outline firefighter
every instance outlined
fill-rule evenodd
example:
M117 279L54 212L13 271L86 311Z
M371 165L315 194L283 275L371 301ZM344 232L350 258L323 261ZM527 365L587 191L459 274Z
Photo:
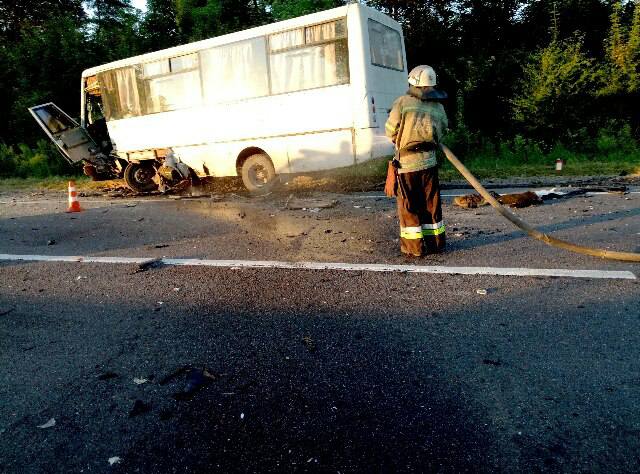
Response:
M428 254L443 252L445 245L445 229L442 216L436 154L437 145L448 127L448 121L442 103L447 97L446 93L435 89L437 82L435 71L430 66L422 65L411 70L408 79L409 89L406 95L399 97L394 103L385 127L387 135L396 146L396 156L394 163L397 169L397 206L400 224L401 252L406 255L419 257Z

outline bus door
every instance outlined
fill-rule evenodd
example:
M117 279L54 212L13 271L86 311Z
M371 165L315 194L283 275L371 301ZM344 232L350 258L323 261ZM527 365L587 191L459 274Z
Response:
M76 163L84 159L89 159L98 148L96 144L89 136L83 128L68 115L53 103L48 103L29 108L30 113L49 137L56 145L69 163Z

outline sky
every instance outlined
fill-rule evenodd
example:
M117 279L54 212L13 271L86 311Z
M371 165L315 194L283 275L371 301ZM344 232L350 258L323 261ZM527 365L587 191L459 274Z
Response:
M143 11L147 10L146 9L146 0L132 0L131 3L133 6Z

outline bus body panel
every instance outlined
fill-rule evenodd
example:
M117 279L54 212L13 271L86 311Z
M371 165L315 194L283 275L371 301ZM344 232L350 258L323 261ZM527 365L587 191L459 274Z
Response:
M85 71L83 77L112 69L177 56L256 37L346 17L349 67L349 83L217 104L206 105L107 121L109 134L119 156L126 157L132 152L170 148L200 176L232 176L238 174L237 159L248 148L261 149L270 156L277 173L304 172L341 167L392 154L393 146L385 136L384 127L392 102L406 91L406 58L403 42L401 46L402 70L373 65L368 28L371 19L396 31L402 37L400 25L384 14L358 4L351 5L283 22L124 60Z

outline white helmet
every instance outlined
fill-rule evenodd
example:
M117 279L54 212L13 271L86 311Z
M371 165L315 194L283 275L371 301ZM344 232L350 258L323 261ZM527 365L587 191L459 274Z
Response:
M409 84L418 87L436 86L437 82L437 77L435 72L433 68L427 65L421 65L412 69L410 73L408 79Z

